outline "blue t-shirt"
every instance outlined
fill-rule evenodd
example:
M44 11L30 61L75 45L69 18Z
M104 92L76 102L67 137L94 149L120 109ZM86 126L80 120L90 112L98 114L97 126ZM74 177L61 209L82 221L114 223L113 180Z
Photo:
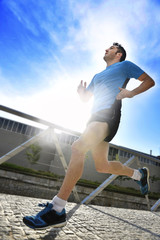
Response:
M98 112L98 111L110 108L114 102L118 93L119 93L119 87L123 87L127 79L134 78L139 78L144 72L143 70L133 63L129 61L123 61L121 62L115 63L109 66L103 71L95 75L86 90L92 92L94 96L94 100L92 109L92 113Z

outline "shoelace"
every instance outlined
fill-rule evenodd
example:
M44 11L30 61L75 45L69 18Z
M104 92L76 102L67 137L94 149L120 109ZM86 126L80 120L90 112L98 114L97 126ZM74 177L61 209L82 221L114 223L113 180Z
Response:
M49 206L49 202L45 203L47 204L43 203L39 203L38 206L41 207L46 207L44 209L39 212L36 216L37 217L39 217L44 214L48 212L49 211L51 210L47 208Z
M45 203L39 203L38 206L41 207L47 207L49 204L49 202Z
M46 207L44 209L37 214L37 216L41 216L42 214L47 212L49 209L47 211L47 208L50 203L48 202L46 203L39 203L38 206L41 207ZM58 213L57 211L58 216L59 215L65 214L65 209L63 209L61 213Z

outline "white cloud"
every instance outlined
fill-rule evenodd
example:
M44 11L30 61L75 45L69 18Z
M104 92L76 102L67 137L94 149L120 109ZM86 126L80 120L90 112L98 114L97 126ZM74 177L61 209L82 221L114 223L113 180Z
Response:
M160 16L160 10L152 1L148 0L134 1L123 0L119 1L113 0L111 1L101 1L99 5L91 2L92 1L86 1L82 4L78 2L74 2L72 9L74 17L79 20L80 28L74 29L70 32L73 43L81 49L86 49L90 51L92 55L95 62L97 63L103 53L105 48L113 42L116 41L120 42L126 48L128 53L128 57L134 60L138 59L138 54L143 54L144 57L148 57L148 52L152 58L155 54L155 50L151 51L151 46L160 48L159 36L160 30L158 27L160 22L159 14Z
M29 17L28 18L27 12L31 10L30 7L30 6L25 5L25 3L18 4L14 1L12 0L8 2L7 1L7 5L13 13L21 23L25 25L25 27L29 29L34 35L38 35L38 30Z
M128 56L134 58L135 54L134 51L140 49L145 49L146 55L149 50L148 46L156 46L157 44L160 49L159 36L160 11L156 4L150 0L133 1L127 0L123 0L119 1L115 0L109 1L101 1L97 2L91 1L59 1L56 10L56 5L54 8L54 3L48 2L42 1L36 4L31 0L31 9L29 9L27 1L24 1L23 4L18 4L11 0L7 4L21 22L33 33L37 35L39 31L45 31L53 42L59 47L59 52L63 47L70 51L73 49L79 49L79 53L84 50L90 51L90 52L95 62L99 58L106 47L114 41L119 41L126 47L129 53ZM63 16L64 20L60 21L58 16ZM68 14L65 10L65 6L69 12ZM30 10L30 15L26 13ZM63 31L65 28L65 33L63 36ZM147 39L143 39L144 35ZM149 36L146 35L148 31ZM57 14L58 10L60 14Z
M80 102L76 93L76 87L82 78L89 83L94 74L106 67L103 60L104 50L115 41L120 42L127 50L128 59L145 68L146 71L150 67L143 62L148 62L156 57L160 57L160 50L159 31L160 17L159 8L150 0L132 1L128 0L88 1L67 1L58 1L60 8L55 11L61 11L64 18L63 22L58 19L58 15L54 15L53 6L50 1L44 1L36 2L36 9L30 9L34 21L32 22L27 12L22 11L21 5L12 1L8 4L21 23L23 23L36 37L40 33L49 36L50 42L45 44L43 50L48 52L48 56L43 61L39 60L36 62L30 62L31 68L37 73L38 77L41 76L39 83L36 88L26 94L25 91L21 93L13 85L9 85L7 79L1 76L3 84L0 90L1 100L1 104L5 105L48 120L70 128L83 128L88 117L88 113L90 106L85 106ZM159 77L158 70L152 73L152 69L148 72L156 78ZM64 4L67 4L68 14L63 14ZM25 1L22 3L27 6L29 2ZM36 44L39 44L37 40Z
M22 5L18 4L13 1L7 3L19 20L34 33L39 29L44 30L50 37L51 41L57 45L57 53L46 44L46 51L50 54L50 58L45 58L44 63L45 69L42 68L43 65L30 62L30 65L33 71L37 72L41 72L41 79L48 84L50 89L50 83L58 77L61 82L66 81L66 78L73 81L70 72L71 68L76 78L89 78L88 83L94 74L104 68L105 64L103 61L104 49L111 45L115 40L123 44L128 53L128 59L138 62L138 53L143 54L145 59L154 55L157 48L153 48L155 44L157 47L157 26L156 24L152 25L152 31L151 42L148 38L143 41L144 30L152 24L149 18L156 16L152 19L155 23L160 21L158 10L154 4L151 5L151 1L149 0L133 1L125 0L119 1L114 0L110 1L99 1L99 3L92 1L68 1L68 9L70 12L65 17L65 23L59 23L54 14L54 9L51 3L48 5L43 1L35 5L33 1L31 1L31 6L36 6L36 12L34 9L30 9L34 22L24 10L27 6L27 1L24 1ZM56 31L54 27L55 21L58 24L64 24L66 27L66 38L63 40L61 33ZM152 46L153 50L151 51L148 45ZM60 0L59 4L64 4L64 2ZM65 25L68 21L72 24ZM72 23L77 21L77 25ZM70 66L73 62L74 67ZM36 31L36 25L37 24L38 28ZM142 45L138 45L140 41ZM49 68L45 68L48 64ZM63 10L63 5L60 10ZM74 20L71 22L71 17Z

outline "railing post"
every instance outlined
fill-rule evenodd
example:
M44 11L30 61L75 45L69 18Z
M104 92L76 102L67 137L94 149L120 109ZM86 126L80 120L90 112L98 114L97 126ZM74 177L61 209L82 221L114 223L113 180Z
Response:
M151 207L151 211L156 211L157 209L160 205L160 199L158 200L157 200L155 204Z

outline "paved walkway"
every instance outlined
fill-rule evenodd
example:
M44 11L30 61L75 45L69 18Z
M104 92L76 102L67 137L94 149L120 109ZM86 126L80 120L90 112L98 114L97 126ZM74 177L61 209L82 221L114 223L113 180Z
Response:
M68 203L67 207L68 217L68 222L66 226L61 229L56 229L50 228L46 230L33 231L23 224L22 219L24 215L31 215L40 210L37 206L39 202L44 203L46 202L46 200L12 195L0 194L0 239L3 240L54 240L52 239L61 240L143 240L156 240L160 239L160 213L154 213L147 211L113 208L88 205L77 205L73 203Z

